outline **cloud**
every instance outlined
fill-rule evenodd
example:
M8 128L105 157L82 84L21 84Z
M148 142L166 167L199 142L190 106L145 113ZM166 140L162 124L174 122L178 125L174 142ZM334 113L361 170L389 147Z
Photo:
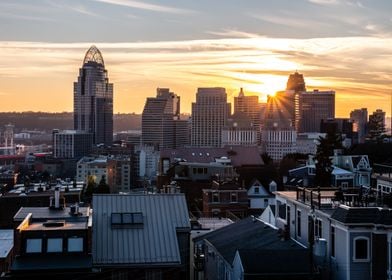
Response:
M160 5L148 3L140 1L132 0L93 0L95 1L113 5L117 5L127 7L144 10L150 11L167 13L180 14L187 14L192 12L189 10Z
M206 31L207 34L216 35L221 37L230 38L259 38L261 37L259 34L251 33L246 32L233 29L224 29L221 31Z
M323 5L334 5L339 4L339 1L337 0L309 0L307 1L314 4Z
M284 88L289 74L296 70L304 74L308 88L333 89L337 91L337 111L339 116L356 106L361 106L360 101L367 100L365 105L374 110L377 106L383 107L385 102L379 103L381 99L388 96L391 77L389 66L385 61L392 60L391 37L370 37L361 37L297 39L258 37L222 38L202 40L165 41L157 42L98 43L97 46L103 54L110 79L115 85L116 93L115 110L141 112L145 97L154 94L154 89L158 86L170 87L181 95L184 111L190 111L190 103L194 96L195 87L204 86L225 86L229 92L236 92L239 87L244 87L247 93L257 94L262 97ZM48 100L65 96L72 107L71 87L77 76L85 53L92 43L70 43L20 42L0 42L0 82L4 92L14 92L15 80L22 81L26 89L20 91L28 93L32 83L45 84L50 80L54 89L39 88ZM130 92L140 92L140 104L132 101ZM356 103L349 105L341 100L347 100L351 94ZM31 107L35 103L29 96L25 96L26 101L30 98ZM58 96L52 96L49 92L56 92ZM237 35L228 31L228 35Z

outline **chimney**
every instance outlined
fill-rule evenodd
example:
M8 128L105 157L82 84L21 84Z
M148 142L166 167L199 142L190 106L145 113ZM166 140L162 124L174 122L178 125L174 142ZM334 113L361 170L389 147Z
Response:
M54 200L55 198L55 209L59 209L60 207L60 188L58 187L55 188L55 192L54 196L55 194Z

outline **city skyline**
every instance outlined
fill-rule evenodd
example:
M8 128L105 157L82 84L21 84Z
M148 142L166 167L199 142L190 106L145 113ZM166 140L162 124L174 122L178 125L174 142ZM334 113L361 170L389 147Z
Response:
M242 86L246 95L258 95L260 100L266 101L266 96L285 89L288 76L297 70L304 75L308 89L332 90L336 91L336 117L347 117L353 109L367 107L370 114L380 107L390 117L391 75L386 62L392 55L388 47L392 42L390 10L392 3L385 1L305 0L294 3L287 1L275 1L271 3L256 1L248 1L246 6L235 0L222 3L202 1L197 3L170 0L162 1L93 0L88 1L46 1L1 1L0 25L5 26L0 32L0 111L72 111L73 104L72 87L75 76L81 66L80 58L91 45L95 44L102 51L114 88L114 112L142 112L146 97L154 97L156 88L167 87L181 97L183 112L190 113L198 87L225 87L231 104Z

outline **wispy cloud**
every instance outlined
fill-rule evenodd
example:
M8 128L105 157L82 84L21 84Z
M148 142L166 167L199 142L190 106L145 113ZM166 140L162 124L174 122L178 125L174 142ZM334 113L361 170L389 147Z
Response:
M320 5L334 5L339 4L339 1L337 0L308 0L308 2Z
M95 0L93 1L109 4L123 6L138 9L151 11L158 12L170 13L179 14L187 14L192 12L189 10L183 9L167 6L148 3L140 1L132 0Z
M246 32L238 30L232 29L224 29L221 31L206 31L206 34L216 35L221 37L230 38L256 38L263 37L258 34Z

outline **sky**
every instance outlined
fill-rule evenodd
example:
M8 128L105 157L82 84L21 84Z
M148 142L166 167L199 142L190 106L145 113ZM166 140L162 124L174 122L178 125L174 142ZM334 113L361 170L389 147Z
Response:
M307 89L336 90L336 117L347 117L352 109L367 107L370 113L379 108L390 114L392 90L392 0L206 0L0 0L0 111L73 111L73 83L77 78L86 51L93 43L101 50L110 81L114 84L114 113L142 112L146 98L155 96L157 87L167 87L181 96L181 112L189 112L198 87L225 87L230 103L243 86L246 95L258 95L261 101L265 101L267 95L285 89L288 75L296 71L304 74Z

